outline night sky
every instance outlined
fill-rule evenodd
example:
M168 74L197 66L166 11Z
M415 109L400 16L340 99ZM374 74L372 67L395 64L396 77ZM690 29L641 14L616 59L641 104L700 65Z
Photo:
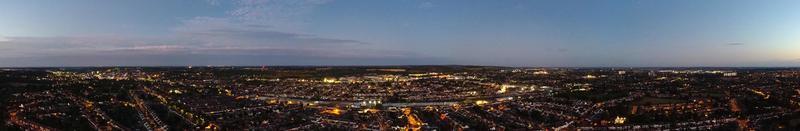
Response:
M800 1L796 0L470 0L125 0L5 0L0 2L0 67L57 66L185 66L224 65L247 66L274 65L435 65L448 64L471 65L570 67L625 67L720 66L724 67L783 66L800 66Z

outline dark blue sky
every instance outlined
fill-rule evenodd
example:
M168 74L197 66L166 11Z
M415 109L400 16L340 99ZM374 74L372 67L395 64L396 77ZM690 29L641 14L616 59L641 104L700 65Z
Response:
M357 0L210 0L202 1L156 0L116 1L94 0L48 1L10 0L0 2L0 66L87 66L110 65L137 66L192 65L392 65L447 64L525 66L800 66L800 1L792 0L757 1L753 0L613 0L505 0L501 1L477 0L397 0L393 1Z

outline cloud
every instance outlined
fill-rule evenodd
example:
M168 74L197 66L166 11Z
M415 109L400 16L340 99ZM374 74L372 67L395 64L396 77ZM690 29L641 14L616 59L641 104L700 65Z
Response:
M727 43L724 45L733 46L741 46L746 44L744 43Z
M435 7L435 5L431 2L428 1L424 2L419 5L418 4L418 8L425 9L427 9Z
M194 42L208 45L223 46L255 46L289 48L354 48L341 46L354 46L368 44L368 42L347 39L331 38L304 33L302 31L307 14L311 13L317 6L327 3L329 0L236 0L234 2L235 8L227 12L227 16L215 17L208 17L202 16L186 20L179 26L172 29L181 39L190 39Z
M205 0L208 4L216 6L221 4L221 1L219 0Z
M172 42L161 38L144 38L122 37L10 37L14 41L5 42L0 48L9 51L0 52L0 57L32 57L49 56L62 55L98 53L98 51L108 50L122 48L129 48L147 46L160 45ZM96 54L100 56L104 54Z
M327 3L327 0L232 0L231 2L234 7L230 10L226 11L226 15L213 17L205 16L200 16L184 20L182 24L175 28L186 30L186 28L200 30L206 29L223 28L261 30L269 30L285 32L300 32L305 25L307 20L307 15L311 13L317 6ZM219 4L219 1L209 1L211 5Z
M14 37L14 41L4 42L0 49L11 51L0 52L0 57L18 57L39 56L72 55L78 54L85 55L95 54L100 55L119 54L131 55L154 54L194 54L217 55L288 55L316 57L335 57L339 58L354 57L410 57L415 55L407 52L381 49L359 48L364 42L350 40L322 38L304 35L269 32L260 36L265 37L248 36L254 33L236 34L238 33L227 34L223 31L221 33L198 35L162 38L119 37L115 38L101 37Z
M135 56L119 55L68 55L45 57L29 57L13 59L0 57L0 67L5 67L12 66L19 67L42 66L152 66L156 65L163 66L209 65L402 65L425 64L452 64L452 62L447 60L432 58L324 58L296 56L281 56L277 55L269 56L243 55L196 55L190 54L180 55L144 54Z
M195 40L197 42L221 45L247 45L254 46L258 45L265 46L276 46L280 45L289 46L315 46L334 45L338 46L368 44L367 42L353 40L329 38L326 38L314 35L280 31L272 30L267 27L269 26L257 25L251 25L227 22L226 20L206 18L199 18L186 22L186 25L173 29L179 38Z
M299 31L306 23L307 15L311 13L317 6L327 3L329 0L238 0L234 2L237 7L227 13L228 15L219 19L227 19L236 24L266 26L271 27L272 30L287 31Z
M12 41L10 39L3 36L0 36L0 42L5 42Z
M103 64L126 65L154 65L211 64L255 65L262 64L346 64L349 60L353 64L365 64L388 63L392 60L403 61L412 61L416 59L433 59L405 51L377 48L369 48L372 43L351 39L333 38L302 32L305 16L318 6L327 2L326 0L236 0L232 2L235 7L223 16L212 17L206 16L200 16L180 21L179 25L172 27L167 35L153 37L123 36L49 37L0 37L0 41L6 40L0 48L0 58L4 62L20 63L17 66L53 66L74 65L79 66ZM222 1L210 0L209 3L219 5Z
M279 64L289 65L296 64L338 64L347 65L349 60L353 64L402 64L395 60L402 60L413 64L415 60L426 60L430 62L435 62L433 59L404 51L357 48L353 46L334 47L274 46L268 46L237 44L199 44L183 38L167 39L135 38L110 38L88 37L13 37L14 41L4 43L0 48L0 66L85 66L108 65L126 65L130 66L149 65L222 65L246 65Z

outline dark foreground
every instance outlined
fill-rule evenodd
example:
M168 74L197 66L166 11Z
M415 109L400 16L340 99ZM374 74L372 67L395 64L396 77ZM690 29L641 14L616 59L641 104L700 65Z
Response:
M800 69L794 68L523 68L464 66L383 66L361 67L287 67L139 67L67 68L12 68L0 69L0 118L0 130L278 130L548 130L555 129L578 130L732 130L745 129L768 130L800 130Z

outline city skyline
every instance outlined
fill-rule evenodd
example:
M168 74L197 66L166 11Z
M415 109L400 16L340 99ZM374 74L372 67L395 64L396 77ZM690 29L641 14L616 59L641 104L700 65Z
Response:
M800 65L800 41L797 37L800 33L800 8L796 8L798 1L782 0L768 1L724 0L698 1L681 0L669 1L645 1L641 0L619 1L465 1L431 0L378 1L360 0L281 0L129 1L78 0L74 1L31 1L13 0L0 3L0 67L119 66L185 66L226 65L235 66L286 65L477 65L543 67L793 67Z
M39 130L146 130L150 131L193 130L373 130L417 131L486 130L589 130L800 130L800 91L799 86L800 68L530 68L483 66L287 66L265 67L104 67L0 69L0 105L5 105L0 113L0 130L8 131Z

